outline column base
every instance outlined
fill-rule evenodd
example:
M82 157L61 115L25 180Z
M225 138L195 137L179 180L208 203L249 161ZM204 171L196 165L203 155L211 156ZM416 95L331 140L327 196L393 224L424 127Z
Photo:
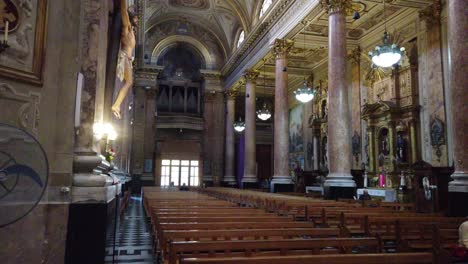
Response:
M468 192L454 192L450 191L448 195L448 202L449 206L448 211L449 216L454 217L467 217L468 215Z
M332 200L336 200L340 198L348 199L352 199L356 194L356 188L354 187L347 187L329 186L325 186L325 199Z
M257 183L257 179L256 175L244 175L242 179L242 183Z
M466 172L455 171L450 177L454 180L450 182L449 183L449 192L459 192L468 193L468 173Z
M324 185L326 187L350 187L355 188L356 184L354 180L352 175L348 173L349 174L341 173L329 173L326 178Z

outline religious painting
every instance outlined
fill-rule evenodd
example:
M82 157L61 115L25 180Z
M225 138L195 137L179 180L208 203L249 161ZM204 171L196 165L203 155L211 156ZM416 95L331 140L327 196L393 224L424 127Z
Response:
M0 75L10 78L36 84L42 84L42 67L44 55L47 13L47 0L0 0L0 40L3 44L0 54ZM5 39L8 46L4 48Z
M303 128L302 123L303 117L302 119L303 113L303 105L299 105L290 111L289 126L289 131L290 143L289 147L291 153L299 152L303 152L304 151L303 142Z

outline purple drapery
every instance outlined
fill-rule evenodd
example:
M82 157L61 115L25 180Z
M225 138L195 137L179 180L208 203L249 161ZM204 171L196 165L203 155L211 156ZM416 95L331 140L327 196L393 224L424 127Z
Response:
M245 146L245 138L244 134L242 134L239 139L237 155L237 180L239 188L242 188L242 179L244 174Z

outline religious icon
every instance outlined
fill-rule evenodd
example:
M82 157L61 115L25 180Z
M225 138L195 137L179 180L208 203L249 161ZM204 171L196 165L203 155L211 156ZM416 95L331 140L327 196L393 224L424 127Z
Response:
M388 135L388 130L383 128L380 134L380 144L379 148L380 152L379 154L383 154L383 156L387 156L389 153Z
M128 93L130 89L133 84L133 80L132 63L134 59L133 56L133 51L135 47L136 43L135 33L134 31L137 27L139 18L131 8L127 8L126 0L121 0L122 31L121 36L121 46L118 57L117 70L117 78L125 83L119 92L117 98L113 105L111 109L115 116L119 119L121 118L120 106L123 101Z
M397 136L397 157L400 161L401 162L406 162L406 157L405 153L406 149L406 144L405 140L400 132Z

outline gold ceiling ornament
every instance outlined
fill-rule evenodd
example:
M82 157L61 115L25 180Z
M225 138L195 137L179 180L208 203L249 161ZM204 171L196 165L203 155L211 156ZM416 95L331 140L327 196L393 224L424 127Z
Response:
M434 0L432 5L431 5L424 9L420 11L419 12L419 18L427 22L427 26L431 26L440 25L441 19L441 15L442 7L440 1L441 0Z
M347 16L347 14L351 14L355 11L354 8L355 8L353 5L352 0L321 0L321 4L322 8L324 8L328 14L330 14L338 12L344 12Z
M275 39L275 41L273 47L273 53L275 54L276 58L283 58L287 56L292 49L294 45L294 41L290 39Z
M260 73L260 71L255 69L249 69L245 71L244 72L243 76L246 81L250 80L251 81L255 81L258 77Z

